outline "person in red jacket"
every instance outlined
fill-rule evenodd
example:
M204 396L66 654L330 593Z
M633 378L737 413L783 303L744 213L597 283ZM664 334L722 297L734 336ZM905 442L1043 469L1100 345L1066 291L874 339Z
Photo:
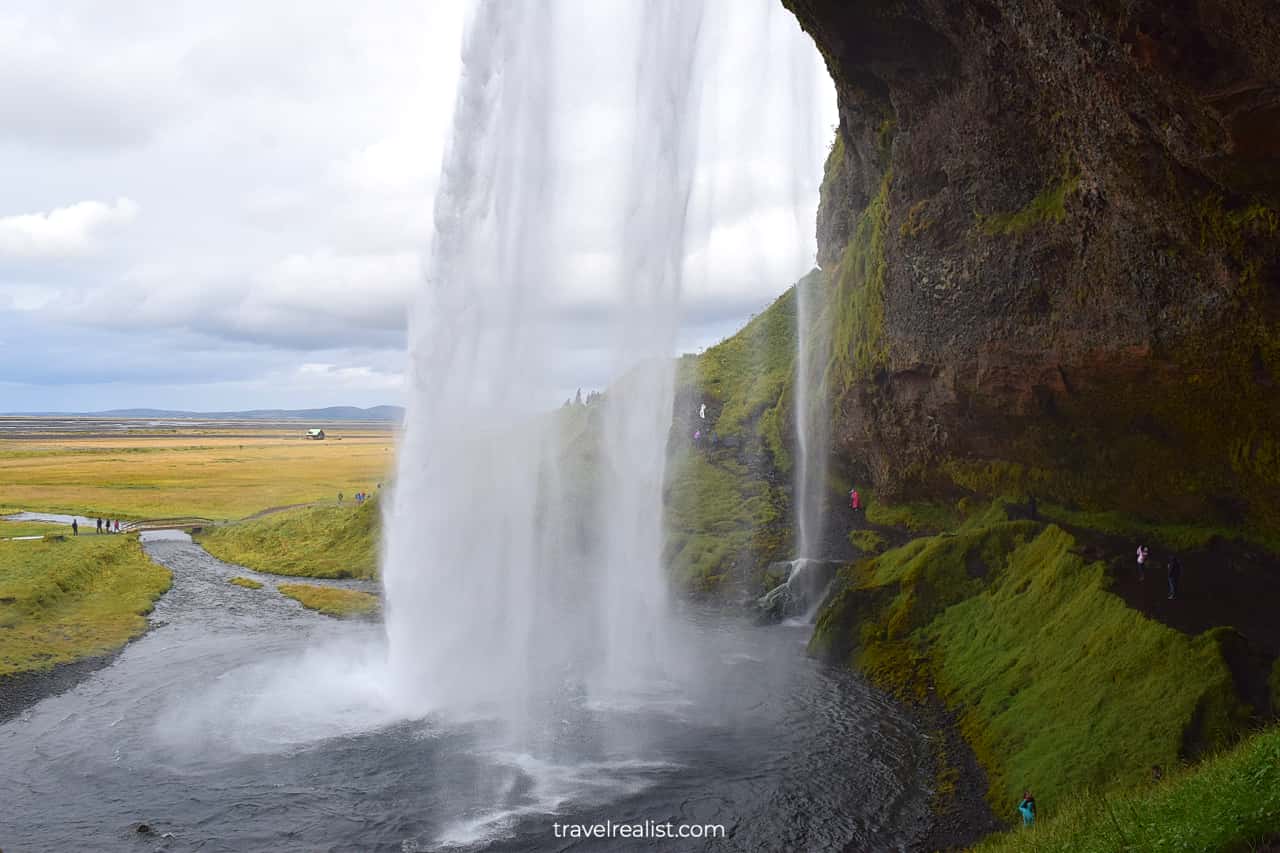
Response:
M862 507L860 496L858 491L855 488L851 490L850 496L851 508L854 511L860 511Z

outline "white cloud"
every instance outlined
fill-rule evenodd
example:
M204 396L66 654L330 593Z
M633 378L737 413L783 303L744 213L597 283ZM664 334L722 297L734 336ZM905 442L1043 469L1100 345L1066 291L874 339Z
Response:
M403 388L405 378L402 372L386 372L367 365L341 365L330 363L302 363L293 372L292 380L308 387L319 387L349 389L397 391Z
M20 258L65 257L83 255L96 248L104 232L116 227L133 222L140 207L129 198L121 197L112 204L95 201L85 201L46 212L23 214L0 217L0 258Z
M91 16L55 13L52 9L35 9L27 16L12 13L0 17L0 75L6 82L0 89L0 140L64 150L113 149L145 143L162 126L177 116L183 106L171 68L176 59L172 39L155 38L142 27L104 50L99 35L85 25Z
M284 4L247 0L102 3L98 0L6 0L0 16L0 178L6 190L0 217L0 337L33 357L11 361L9 380L27 378L29 407L8 393L7 408L74 408L146 405L224 408L381 400L397 393L408 309L424 280L420 260L431 241L433 196L454 106L465 0L378 0L353 15L346 0ZM765 12L799 30L775 0L719 0L707 34L733 55L708 83L686 261L687 317L703 337L733 329L804 271L813 212L803 211L801 236L781 212L813 200L834 109L823 102L814 128L797 127L793 84L772 58L785 54L787 33L759 36ZM529 232L548 235L550 304L538 317L564 345L564 363L550 366L560 384L604 384L612 367L603 333L623 275L617 244L624 224L625 163L635 121L631 63L608 51L635 25L634 0L589 5L560 0L551 16L559 41L545 48L558 94L548 115L555 197L527 203L511 215L546 217ZM492 141L492 169L518 163L518 141L499 132ZM71 376L86 404L50 405Z
M10 283L0 282L0 310L7 309L14 311L35 311L44 309L55 301L60 293L57 289L49 286L25 284L20 282Z
M259 276L239 309L243 317L263 316L283 319L301 317L313 322L318 317L327 317L337 323L388 329L402 329L408 305L422 278L420 259L415 252L354 256L346 256L323 250L315 253L290 255L274 264Z
M440 152L433 149L429 135L420 130L401 133L381 139L354 152L336 164L335 170L340 181L357 192L403 193L427 194L439 168Z

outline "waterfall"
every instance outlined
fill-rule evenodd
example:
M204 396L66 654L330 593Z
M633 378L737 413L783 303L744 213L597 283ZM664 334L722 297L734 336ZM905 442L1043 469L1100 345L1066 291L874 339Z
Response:
M827 284L822 273L812 273L796 284L796 347L793 402L796 453L793 484L796 533L796 556L800 558L821 558L823 554L828 495L827 466L830 450L830 406L826 383L827 366L830 352L830 316L826 309ZM798 217L805 208L803 200L811 194L815 177L807 165L819 162L818 144L812 133L818 108L815 98L819 71L812 59L812 47L797 38L788 41L787 68L795 112L801 117L792 136L791 175L792 207Z
M636 124L631 146L624 232L620 234L623 288L622 310L614 319L615 372L640 364L609 396L605 412L605 450L604 491L609 501L602 514L604 582L601 586L609 680L618 687L640 674L667 637L666 591L661 562L663 535L662 495L668 434L672 421L675 350L685 250L685 234L695 161L696 57L703 10L700 2L659 0L645 4L639 39L635 112Z
M579 406L549 414L548 377L561 357L555 327L565 261L556 252L573 241L567 221L574 175L565 166L569 130L557 124L559 100L588 97L577 90L582 76L562 73L553 46L582 10L556 2L481 0L467 28L454 122L435 205L436 228L425 287L410 319L410 391L383 556L390 692L406 713L484 710L500 717L527 723L539 705L563 694L627 689L632 680L660 670L667 596L660 563L662 543L661 490L673 392L671 359L678 327L686 213L692 179L700 2L652 0L617 11L639 14L635 25L592 29L619 80L634 79L630 146L616 145L617 210L591 210L599 221L614 223L612 277L599 284L616 295L601 322L615 375L626 373L586 417L600 429L596 464L569 466Z
M794 402L796 445L794 480L797 556L801 558L822 558L823 552L829 489L827 482L827 462L830 450L830 416L826 377L830 338L829 319L825 303L826 289L822 273L805 276L796 286L797 341Z

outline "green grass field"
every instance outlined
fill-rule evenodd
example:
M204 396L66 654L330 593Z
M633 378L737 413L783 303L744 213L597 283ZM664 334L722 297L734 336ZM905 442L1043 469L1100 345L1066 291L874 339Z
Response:
M219 520L242 518L269 507L334 500L338 492L375 491L378 483L387 479L393 466L394 434L390 429L355 427L341 434L341 440L305 441L288 429L247 436L202 431L198 434L118 438L74 437L0 440L0 479L5 507L120 518L199 516Z
M145 615L170 584L170 573L147 558L135 536L80 536L62 540L0 542L0 676L47 669L62 663L112 652L146 629Z
M293 583L277 585L279 592L298 601L305 607L336 618L352 618L371 615L377 611L380 605L378 597L364 592L321 586Z

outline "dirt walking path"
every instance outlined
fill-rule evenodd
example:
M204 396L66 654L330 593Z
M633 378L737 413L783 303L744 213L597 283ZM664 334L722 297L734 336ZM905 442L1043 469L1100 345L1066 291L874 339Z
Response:
M1268 680L1280 652L1280 558L1248 544L1216 539L1209 547L1175 552L1153 541L1141 543L1150 547L1150 559L1141 578L1136 561L1137 540L1060 524L1076 538L1086 559L1106 561L1111 582L1111 591L1145 616L1191 636L1216 628L1229 626L1241 636L1223 648L1241 694L1261 716L1271 716L1280 709L1272 707ZM1175 554L1183 566L1175 598L1169 599L1167 563Z

